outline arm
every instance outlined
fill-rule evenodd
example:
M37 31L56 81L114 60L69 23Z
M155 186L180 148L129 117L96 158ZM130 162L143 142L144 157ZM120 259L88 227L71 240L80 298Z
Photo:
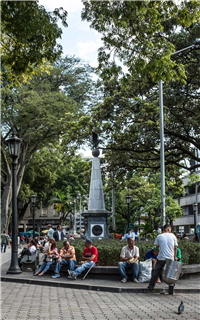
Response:
M130 261L130 265L131 264L135 263L138 259L139 257L137 255L133 261Z
M175 261L179 260L177 258L177 246L174 246L174 261Z
M156 245L156 255L158 255L159 251L159 245Z
M83 261L93 261L93 259L97 256L93 254L91 257L86 257L83 255L82 257Z

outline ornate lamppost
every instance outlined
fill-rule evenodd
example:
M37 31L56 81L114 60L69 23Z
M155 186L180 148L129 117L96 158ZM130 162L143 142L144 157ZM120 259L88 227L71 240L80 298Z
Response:
M31 196L31 201L33 212L33 240L35 237L35 209L36 197L33 193Z
M11 264L7 272L9 274L20 274L21 272L18 261L18 238L17 240L18 234L18 226L17 205L17 159L19 156L21 140L16 136L14 132L13 132L11 138L7 140L7 141L9 148L9 152L12 159L12 241Z

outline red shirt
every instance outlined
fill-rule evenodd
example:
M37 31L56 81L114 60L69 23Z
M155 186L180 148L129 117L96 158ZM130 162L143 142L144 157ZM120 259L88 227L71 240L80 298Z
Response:
M95 255L94 260L93 258L93 262L97 262L98 255L98 251L96 247L92 246L90 249L86 248L84 250L83 255L86 257L92 257L90 256Z

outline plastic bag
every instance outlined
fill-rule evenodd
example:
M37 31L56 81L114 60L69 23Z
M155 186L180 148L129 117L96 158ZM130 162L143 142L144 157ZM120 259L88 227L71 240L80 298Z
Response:
M139 263L139 268L140 266L139 272L139 276L138 281L141 282L149 282L151 278L152 270L152 259L147 259L146 261L142 262Z

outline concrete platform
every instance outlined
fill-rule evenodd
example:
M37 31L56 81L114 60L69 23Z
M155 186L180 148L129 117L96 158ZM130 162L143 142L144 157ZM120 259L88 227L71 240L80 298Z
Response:
M82 275L76 280L68 279L66 274L61 276L60 278L54 279L51 277L54 273L50 272L41 277L33 276L33 272L29 271L27 272L23 272L18 275L6 274L10 264L10 262L8 261L1 265L1 281L32 284L42 285L44 286L61 287L79 289L87 290L102 291L123 293L121 292L138 293L149 293L148 288L147 290L148 283L134 283L130 281L123 284L117 280L108 279L106 280L91 278L82 279ZM194 279L180 279L176 284L174 290L174 294L179 293L200 293L200 276ZM168 290L169 286L164 283L157 283L153 292L155 293L168 294Z

